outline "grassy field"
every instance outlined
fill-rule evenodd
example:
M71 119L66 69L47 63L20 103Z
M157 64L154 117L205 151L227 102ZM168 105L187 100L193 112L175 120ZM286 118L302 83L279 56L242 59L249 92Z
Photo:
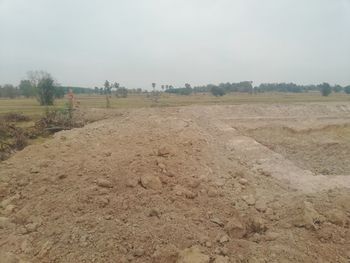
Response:
M336 102L350 102L350 95L342 94L333 94L328 97L323 97L318 93L265 93L253 95L242 93L233 93L220 97L215 97L209 94L196 94L188 96L162 94L158 104L156 105L148 98L144 95L129 95L128 98L117 98L113 96L110 101L111 108L137 108L157 106L164 107L171 106L204 105L226 104L224 105L235 104L266 103L291 103ZM19 112L35 118L40 116L45 111L46 107L40 106L36 99L17 98L15 99L0 99L0 115L9 112ZM76 100L80 102L80 107L85 108L104 108L106 104L104 95L77 95ZM63 107L67 101L66 99L56 100L54 107Z

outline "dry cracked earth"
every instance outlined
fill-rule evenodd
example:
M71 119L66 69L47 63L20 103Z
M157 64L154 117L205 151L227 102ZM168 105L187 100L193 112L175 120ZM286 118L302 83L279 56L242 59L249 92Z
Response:
M272 262L350 262L350 159L350 103L334 104L321 104L199 106L143 109L120 112L93 110L83 113L95 119L104 118L82 128L57 133L54 138L42 144L29 146L0 165L0 262L175 262L179 263Z

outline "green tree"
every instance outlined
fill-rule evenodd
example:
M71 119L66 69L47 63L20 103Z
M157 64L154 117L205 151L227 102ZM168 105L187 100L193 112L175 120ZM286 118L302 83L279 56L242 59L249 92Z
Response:
M344 90L346 94L350 94L350 85L346 87L345 86Z
M335 85L333 88L333 92L337 93L342 92L343 88L343 87L339 85Z
M27 73L28 77L29 82L30 81L31 85L35 91L36 96L38 101L39 101L40 105L53 105L55 97L57 87L55 82L52 76L48 73L44 71L30 71Z
M214 85L211 89L211 93L215 96L217 97L220 96L224 96L225 94L225 89L221 87L215 86Z
M331 86L327 83L322 83L324 84L320 84L319 87L320 91L323 97L324 96L329 96L331 94L332 90Z
M37 98L41 106L42 105L53 105L55 97L55 86L54 81L51 76L50 77L49 75L42 78L38 81L37 88Z
M19 89L22 95L26 97L26 98L33 97L36 95L36 91L32 84L30 80L21 80L21 81L19 85Z
M110 108L110 98L111 90L111 86L108 80L106 80L104 84L104 90L106 98L106 108Z
M11 98L12 99L18 96L19 96L19 92L18 89L16 89L13 85L9 84L5 84L1 89L1 97Z
M57 98L63 98L65 94L65 89L63 87L57 86L56 85L55 90L54 97Z
M127 98L128 94L128 90L124 87L119 87L116 92L116 96L119 98Z

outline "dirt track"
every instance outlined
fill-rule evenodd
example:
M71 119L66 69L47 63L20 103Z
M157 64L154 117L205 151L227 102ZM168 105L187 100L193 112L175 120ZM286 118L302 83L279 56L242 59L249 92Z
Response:
M110 112L107 119L95 122L82 128L56 134L55 138L41 145L30 146L7 161L0 164L0 195L1 199L0 234L0 262L232 262L349 262L350 232L350 181L349 160L344 159L349 151L347 128L350 123L350 104L310 104L306 105L272 105L204 106L136 110L115 114ZM343 145L342 151L332 150L333 162L322 168L324 155L312 151L305 156L300 150L294 153L293 133L287 134L286 141L277 137L279 132L273 132L272 145L267 145L269 130L281 127L297 132L305 129L321 131L330 125L337 130L337 137L330 130L324 143L321 138L311 147L323 147L323 143ZM103 111L91 111L87 115L98 119ZM304 159L311 154L313 158L309 171ZM321 171L331 171L329 176Z

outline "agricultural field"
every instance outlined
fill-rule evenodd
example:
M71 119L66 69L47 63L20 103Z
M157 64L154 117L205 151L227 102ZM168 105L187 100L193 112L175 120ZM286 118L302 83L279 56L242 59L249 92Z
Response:
M143 94L141 95L130 95L126 98L117 98L114 96L111 97L111 108L117 109L140 108L156 106L162 107L171 106L205 105L222 104L268 103L277 103L332 102L350 102L350 95L339 93L335 93L327 97L320 96L319 92L311 93L264 93L252 95L245 93L232 93L222 97L216 97L206 93L195 94L187 96L164 94L160 95L159 103L155 105L150 98ZM38 117L45 111L45 107L40 105L36 99L17 98L13 99L0 99L0 115L9 112L20 112L26 115L31 116ZM82 108L106 108L106 103L105 96L101 95L76 95L76 99ZM55 100L55 107L59 108L64 107L67 102L67 98Z
M75 112L76 118L83 118L85 126L55 133L49 139L28 146L0 164L0 252L14 262L204 262L349 262L350 227L350 96L334 94L326 98L316 94L266 94L254 95L240 94L217 97L199 94L188 96L162 95L157 105L144 96L130 96L124 99L111 98L111 109L105 109L105 98L101 96L79 96L80 106ZM44 110L33 99L0 100L0 113L20 112L37 120ZM57 101L56 107L64 107L65 99Z

